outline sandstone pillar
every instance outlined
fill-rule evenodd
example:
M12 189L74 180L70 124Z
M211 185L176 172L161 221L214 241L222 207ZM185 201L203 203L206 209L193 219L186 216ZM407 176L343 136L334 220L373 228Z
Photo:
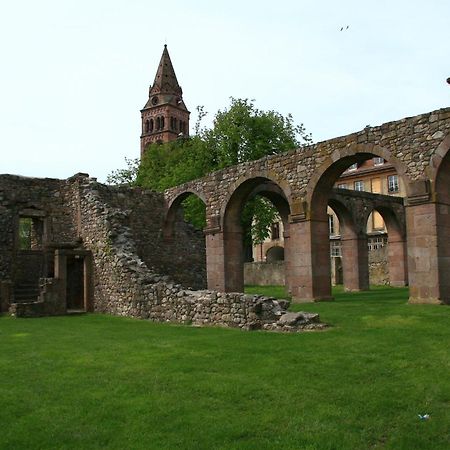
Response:
M218 230L211 230L205 229L206 258L207 278L207 285L208 289L221 292L225 292L225 265L224 242L224 238L223 233Z
M225 237L224 241L225 247L225 292L244 292L244 279L243 275L244 261L243 236L242 231L227 231L224 233Z
M286 291L290 294L292 293L292 289L290 273L291 269L291 258L292 250L290 237L289 230L285 224L285 228L283 233L284 245L284 265L285 283Z
M289 253L289 262L287 274L288 284L291 288L293 302L306 302L326 300L331 300L330 255L329 251L328 220L303 220L297 221L293 220L289 226L289 244L290 248Z
M341 239L342 262L344 287L346 291L360 291L369 289L369 273L368 250L367 235L362 235L360 236L343 236Z
M227 231L229 232L216 231L210 234L206 229L206 253L207 275L207 284L209 289L221 292L243 292L244 288L244 266L243 237L241 231Z
M405 239L392 237L388 234L388 265L390 285L393 286L399 287L408 285L407 258L406 257L406 243Z
M408 264L410 291L410 303L450 303L450 205L442 203L416 203L410 201L406 209L408 245Z

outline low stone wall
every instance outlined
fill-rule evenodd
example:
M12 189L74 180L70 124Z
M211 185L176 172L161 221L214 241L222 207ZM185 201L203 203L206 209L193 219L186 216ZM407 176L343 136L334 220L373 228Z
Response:
M244 281L246 285L285 285L284 261L270 262L250 262L244 264ZM387 259L387 246L369 252L369 282L373 285L390 285L389 270ZM332 281L336 280L334 272L332 275ZM340 280L336 279L339 285Z
M249 262L244 264L244 283L247 285L259 285L263 286L268 285L285 285L285 278L284 261L278 261L276 262Z
M370 284L375 285L388 285L390 284L388 259L387 246L384 246L380 248L369 252L369 280Z

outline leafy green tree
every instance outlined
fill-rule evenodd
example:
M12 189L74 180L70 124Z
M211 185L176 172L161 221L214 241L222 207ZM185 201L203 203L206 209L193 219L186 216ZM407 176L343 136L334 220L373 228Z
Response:
M275 111L262 111L256 108L253 102L247 99L239 99L231 98L231 104L229 108L224 110L219 110L215 117L213 129L203 131L203 136L208 145L208 149L212 153L215 170L247 161L256 160L268 155L281 153L311 142L311 136L306 133L303 124L295 125L291 115L284 116Z
M139 159L137 158L134 159L125 157L125 160L127 167L123 169L117 169L112 172L107 176L106 181L108 184L127 185L131 186L135 184L137 176L140 163Z

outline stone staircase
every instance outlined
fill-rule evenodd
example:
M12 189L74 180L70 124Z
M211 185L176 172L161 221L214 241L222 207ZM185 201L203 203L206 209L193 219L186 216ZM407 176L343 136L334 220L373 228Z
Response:
M26 303L35 302L39 299L40 290L39 283L31 281L24 281L17 283L14 287L14 303Z

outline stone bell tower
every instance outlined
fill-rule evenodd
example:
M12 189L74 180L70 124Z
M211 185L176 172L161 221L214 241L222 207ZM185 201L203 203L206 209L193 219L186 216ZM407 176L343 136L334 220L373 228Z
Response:
M172 63L167 49L167 45L165 45L153 84L149 89L149 99L141 111L142 125L142 133L140 138L141 144L141 159L145 151L146 146L152 143L161 143L175 140L179 137L189 135L189 112L182 98L182 90L178 83Z

